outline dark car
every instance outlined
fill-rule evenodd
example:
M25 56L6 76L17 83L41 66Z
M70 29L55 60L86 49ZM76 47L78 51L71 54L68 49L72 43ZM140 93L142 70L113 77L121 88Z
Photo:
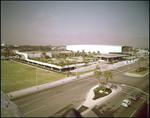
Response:
M133 91L135 92L132 92L129 96L130 99L136 100L140 97L141 93L137 92Z

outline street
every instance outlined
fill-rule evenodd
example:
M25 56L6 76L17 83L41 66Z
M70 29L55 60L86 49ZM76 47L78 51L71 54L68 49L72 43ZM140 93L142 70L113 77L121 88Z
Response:
M84 100L85 97L90 88L96 85L97 85L97 79L93 76L94 75L86 77L77 79L72 81L68 83L65 83L61 85L49 88L45 90L39 91L33 94L26 95L16 99L11 100L17 104L23 113L24 117L40 117L57 116L61 117L63 113L72 107L76 109L81 105ZM112 116L117 117L117 116L121 117L125 116L132 117L136 116L139 112L139 110L143 104L145 104L147 97L146 95L142 94L140 98L136 101L132 101L132 103L130 107L129 108L125 108L121 106L123 99L128 98L128 96L133 90L133 89L125 87L120 87L122 88L121 92L118 93L106 101L102 103L101 103L95 107L89 112L81 116L94 116L92 115L99 116ZM124 73L134 69L138 67L138 65L134 63L129 65L121 67L114 71L113 70L114 75L114 79L110 80L108 80L109 83L113 83L118 85L125 84L136 87L146 92L147 93L149 93L149 74L143 77L132 77L124 75ZM100 80L101 82L105 82L105 78L101 75Z

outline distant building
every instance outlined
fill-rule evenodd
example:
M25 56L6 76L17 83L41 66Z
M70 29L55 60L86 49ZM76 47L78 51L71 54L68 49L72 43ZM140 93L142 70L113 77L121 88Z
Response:
M106 45L68 45L66 48L67 50L78 51L82 52L84 50L86 52L90 52L88 51L92 52L96 52L100 51L100 53L104 53L115 52L122 52L122 47L124 46L120 46Z
M1 45L1 46L5 46L5 45L4 41Z

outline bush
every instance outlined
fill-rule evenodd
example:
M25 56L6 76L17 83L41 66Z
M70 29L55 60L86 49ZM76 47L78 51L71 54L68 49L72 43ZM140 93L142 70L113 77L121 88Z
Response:
M136 72L139 72L147 70L149 68L141 67L137 69Z
M102 97L109 95L112 91L110 88L106 88L105 92L101 93L99 92L100 90L104 91L105 87L103 86L102 86L95 88L93 91L95 96L94 96L93 100L95 100ZM108 94L104 93L107 92L108 92Z

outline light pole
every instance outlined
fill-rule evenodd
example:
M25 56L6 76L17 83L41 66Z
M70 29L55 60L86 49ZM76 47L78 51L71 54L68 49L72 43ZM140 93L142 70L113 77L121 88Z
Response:
M76 79L77 77L77 59L76 61Z
M38 90L37 81L37 66L36 69L36 87Z
M148 96L148 104L147 113L147 117L149 113L149 94L148 94L145 92L135 87L123 84L120 85L123 86L124 86L136 89L140 91Z

